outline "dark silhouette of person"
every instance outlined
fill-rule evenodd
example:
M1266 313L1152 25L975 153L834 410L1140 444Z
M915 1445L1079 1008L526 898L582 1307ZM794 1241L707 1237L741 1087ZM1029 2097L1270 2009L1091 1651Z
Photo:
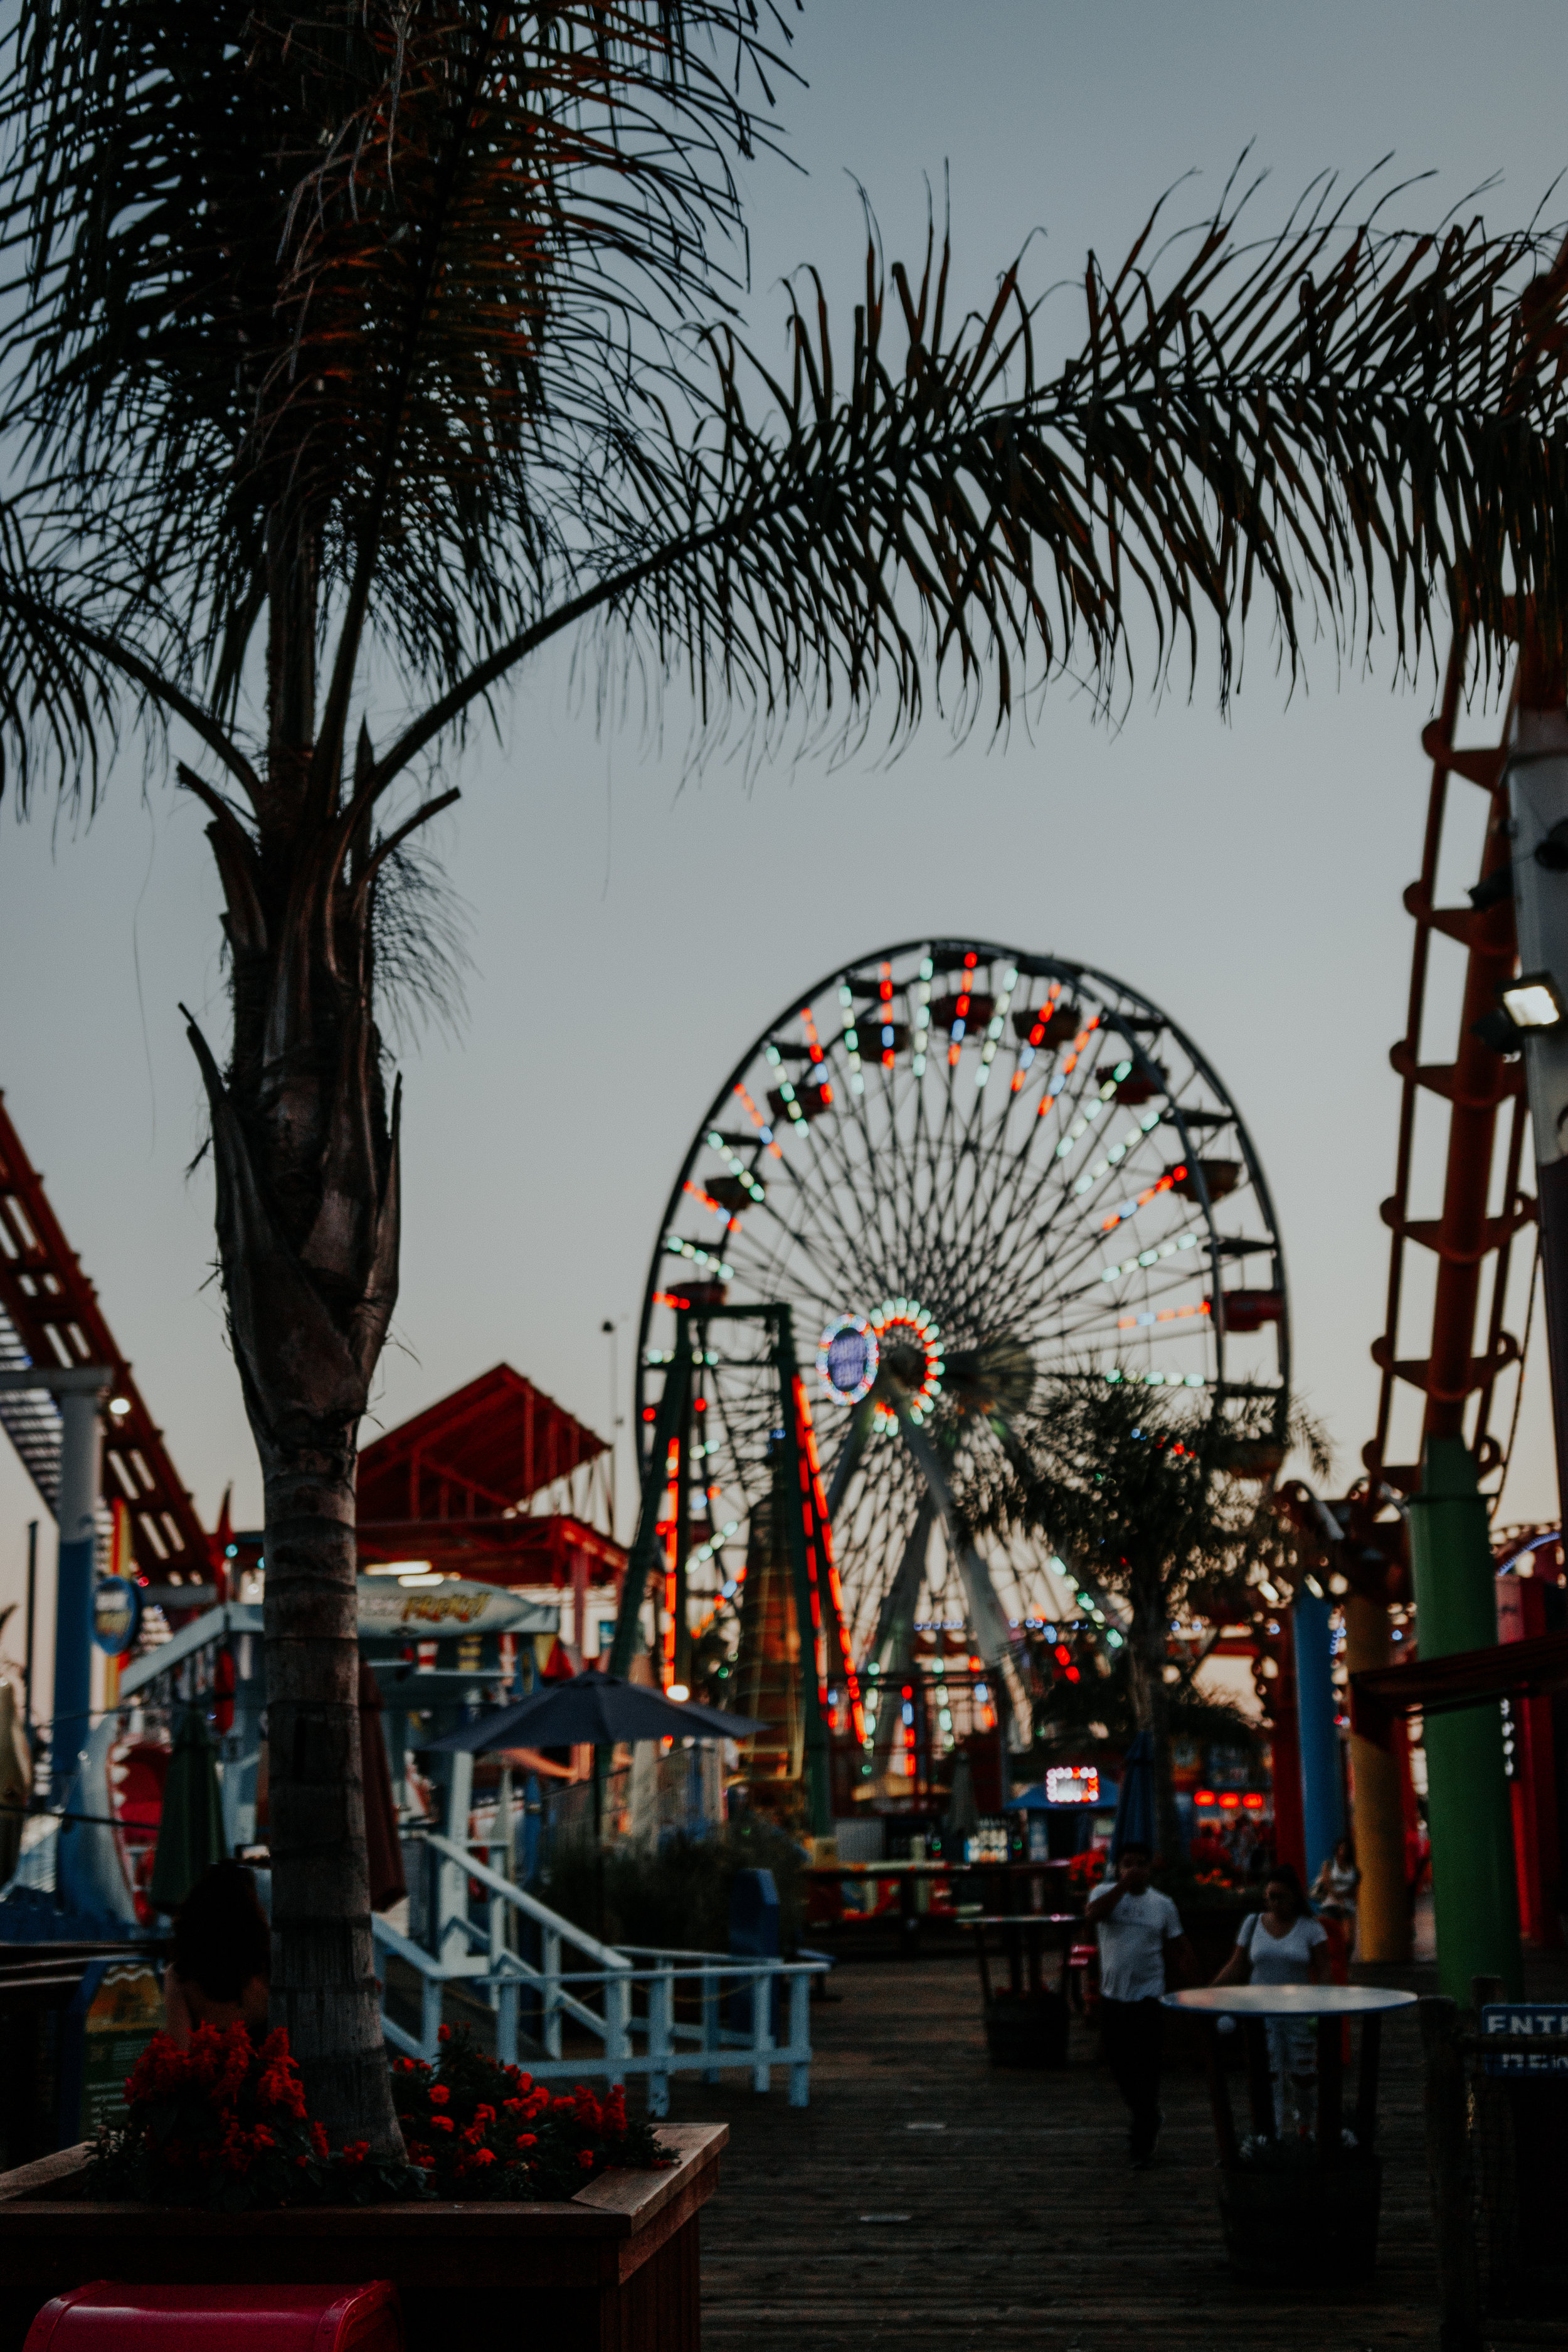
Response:
M163 1980L169 2033L182 2047L188 2044L192 2031L203 2022L222 2028L242 2021L257 2039L267 2032L270 1966L270 1928L256 1890L254 1873L237 1862L224 1859L206 1867L174 1914L173 1954Z

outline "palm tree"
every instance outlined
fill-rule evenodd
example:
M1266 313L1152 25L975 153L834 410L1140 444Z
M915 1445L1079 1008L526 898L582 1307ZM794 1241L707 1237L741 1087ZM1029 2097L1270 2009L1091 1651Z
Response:
M1013 1431L1006 1466L959 1496L960 1512L975 1530L1026 1530L1042 1536L1073 1571L1121 1598L1126 1608L1125 1629L1110 1637L1124 1653L1132 1725L1153 1738L1158 1834L1168 1861L1183 1852L1169 1748L1175 1708L1186 1721L1200 1700L1193 1686L1193 1661L1172 1655L1172 1620L1188 1600L1219 1590L1240 1607L1253 1572L1275 1566L1290 1540L1275 1507L1272 1475L1279 1457L1275 1401L1239 1402L1222 1413L1184 1391L1153 1389L1092 1372L1068 1371L1045 1383ZM1290 1416L1282 1444L1305 1451L1319 1475L1330 1467L1326 1443L1319 1427L1299 1410Z
M1115 274L1087 266L1084 327L1059 367L1038 361L1045 323L1014 265L975 311L960 308L943 246L910 273L868 244L864 299L841 345L814 277L789 300L787 362L770 373L739 333L745 249L734 163L777 141L773 92L789 75L781 0L217 0L205 8L21 0L0 93L8 289L0 545L0 747L16 793L94 796L113 747L135 728L204 806L222 888L232 1027L226 1051L190 1028L210 1108L218 1244L232 1341L264 1475L276 2004L329 2129L395 2146L371 1966L353 1669L355 1435L398 1290L398 1094L377 1027L378 984L407 935L409 838L455 796L443 765L532 656L566 630L588 631L603 658L682 681L703 729L864 728L879 702L896 739L945 685L959 721L1003 723L1029 683L1068 672L1105 697L1126 692L1140 620L1159 677L1212 636L1223 697L1257 605L1288 672L1308 635L1414 661L1464 572L1481 642L1506 625L1497 580L1550 595L1563 499L1558 381L1528 355L1553 348L1563 281L1549 274L1521 309L1538 241L1465 226L1407 241L1354 223L1322 187L1267 242L1241 238L1239 188L1193 234L1158 244L1153 222Z

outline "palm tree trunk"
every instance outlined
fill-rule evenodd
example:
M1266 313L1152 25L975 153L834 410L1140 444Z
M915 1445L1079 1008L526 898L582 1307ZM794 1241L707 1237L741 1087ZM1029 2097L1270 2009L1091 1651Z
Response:
M272 2023L287 2027L314 2113L334 2142L365 2139L376 2154L400 2154L374 1966L357 1691L355 1473L358 1429L395 1298L399 1237L397 1100L386 1116L367 986L310 971L312 891L300 883L300 860L287 902L258 945L235 956L236 1044L227 1083L193 1024L211 1116L216 1181L216 1221L231 1338L263 1474L266 1508L266 1647L273 1900Z
M274 1939L270 2022L284 2027L309 2085L312 2109L334 2141L365 2137L380 2153L401 2150L391 2100L372 1944L359 1714L353 1441L328 1428L316 1443L264 1446L266 1513L266 1638Z
M1157 1569L1135 1567L1129 1587L1131 1619L1128 1636L1130 1686L1134 1719L1139 1730L1150 1732L1152 1742L1157 1844L1167 1865L1180 1859L1184 1843L1174 1797L1169 1730L1169 1694L1163 1673L1167 1654L1168 1609L1163 1580Z

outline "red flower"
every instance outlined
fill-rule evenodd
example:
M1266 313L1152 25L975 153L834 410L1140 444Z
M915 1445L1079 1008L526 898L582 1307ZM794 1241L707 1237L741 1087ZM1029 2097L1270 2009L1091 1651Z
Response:
M479 2147L465 2161L465 2169L469 2166L484 2167L495 2163L497 2159L494 2151L487 2147Z
M317 2158L323 2161L330 2156L329 2145L323 2126L319 2121L312 2120L309 2126L313 2153Z
M451 2027L444 2024L438 2030L438 2041L443 2043L449 2042L451 2035Z
M495 2108L488 2105L479 2105L475 2108L474 2120L478 2125L495 2121Z
M532 2134L521 2134L518 2137L516 2144L519 2147L531 2147L537 2145L537 2136Z
M452 2118L437 2114L428 2120L431 2128L450 2134L456 2129Z
M444 2085L438 2084L432 2087L429 2094L432 2103L437 2105L444 2105L449 2103L451 2092ZM442 2028L444 2033L447 2029Z
M346 2144L341 2152L341 2158L345 2164L357 2166L364 2163L369 2154L369 2145L367 2141L362 2140Z
M584 2169L592 2169L595 2160L593 2153L590 2149L584 2148L579 2152L578 2160L580 2167Z
M582 2084L575 2086L573 2095L573 2110L576 2120L584 2129L596 2134L601 2128L601 2111L599 2103L586 2087Z

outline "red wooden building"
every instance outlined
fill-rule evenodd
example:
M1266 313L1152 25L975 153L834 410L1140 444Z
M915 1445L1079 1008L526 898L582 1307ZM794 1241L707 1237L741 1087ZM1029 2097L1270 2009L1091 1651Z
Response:
M359 1458L358 1538L361 1570L404 1561L428 1563L435 1570L512 1586L571 1589L574 1596L573 1635L581 1651L588 1591L619 1586L627 1556L611 1533L607 1444L510 1366L500 1364L363 1448Z

